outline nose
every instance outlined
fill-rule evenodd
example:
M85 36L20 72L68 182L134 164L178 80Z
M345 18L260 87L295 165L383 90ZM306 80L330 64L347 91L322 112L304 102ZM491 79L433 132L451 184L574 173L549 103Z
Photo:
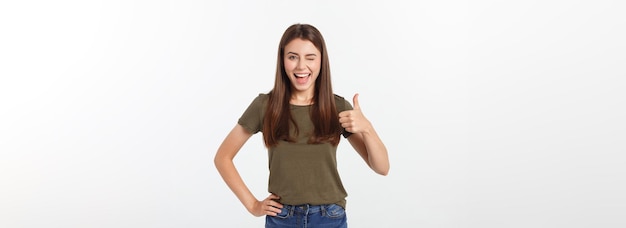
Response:
M305 61L299 60L297 66L296 66L298 70L302 70L306 69L306 66Z

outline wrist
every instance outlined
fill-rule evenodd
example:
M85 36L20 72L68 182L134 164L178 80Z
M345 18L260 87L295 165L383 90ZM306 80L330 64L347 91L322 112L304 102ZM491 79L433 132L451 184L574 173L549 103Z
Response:
M251 213L255 212L254 211L255 205L257 202L257 200L255 199L248 202L244 203L244 207Z
M368 123L367 127L364 127L361 133L364 135L362 136L371 135L373 132L374 134L374 129L372 125L368 121Z

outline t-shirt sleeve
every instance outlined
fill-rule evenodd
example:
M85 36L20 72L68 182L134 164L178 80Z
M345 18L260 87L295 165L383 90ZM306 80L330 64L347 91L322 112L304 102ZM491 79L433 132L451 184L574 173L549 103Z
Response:
M237 123L244 128L249 132L253 134L258 133L260 130L261 132L263 115L264 110L263 108L263 104L267 97L263 94L258 95L247 108L239 119Z
M340 98L341 105L338 105L339 110L338 111L339 113L348 110L353 110L353 108L352 106L345 98L341 97ZM354 133L349 132L344 128L342 128L342 130L341 134L342 134L344 138L348 138L349 136L353 134Z

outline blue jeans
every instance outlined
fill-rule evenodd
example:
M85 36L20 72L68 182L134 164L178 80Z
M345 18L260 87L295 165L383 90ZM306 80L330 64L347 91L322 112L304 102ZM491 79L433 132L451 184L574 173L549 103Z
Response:
M277 216L266 216L266 228L319 228L347 228L347 222L346 213L343 207L335 204L319 205L310 205L306 204L304 205L282 205L284 206L281 211Z

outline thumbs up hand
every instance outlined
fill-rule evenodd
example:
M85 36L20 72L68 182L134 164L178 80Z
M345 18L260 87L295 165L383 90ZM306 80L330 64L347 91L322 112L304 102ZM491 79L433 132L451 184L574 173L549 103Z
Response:
M339 121L342 127L346 129L348 132L355 133L361 133L370 131L372 127L370 122L365 117L361 111L360 105L358 99L359 94L358 93L354 95L353 102L353 110L349 110L339 113Z

